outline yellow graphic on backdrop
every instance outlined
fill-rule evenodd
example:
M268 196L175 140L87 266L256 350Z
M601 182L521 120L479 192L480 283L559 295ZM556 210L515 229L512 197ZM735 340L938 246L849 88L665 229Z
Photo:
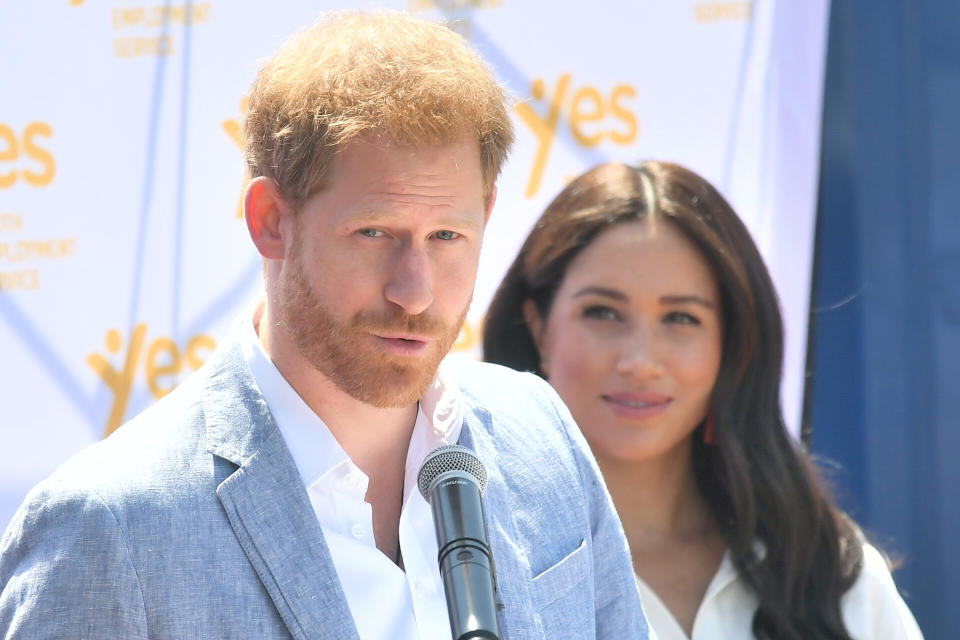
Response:
M701 24L722 21L746 21L752 19L753 6L753 2L743 1L738 2L723 2L701 3L694 6L694 14L696 22Z
M185 25L209 22L212 6L210 2L203 3L172 5L160 4L149 6L137 6L114 8L111 14L114 29L135 28L141 27L148 28L160 28L166 25Z
M21 179L27 184L34 187L47 187L53 180L56 173L56 161L51 152L41 144L38 138L50 139L53 135L53 129L47 122L30 122L20 135L13 127L0 122L0 189L5 189L13 186Z
M54 260L71 257L76 254L76 236L62 238L47 238L36 240L20 240L15 242L0 241L0 261L21 262L32 260Z
M462 327L457 339L452 347L452 351L471 351L480 346L480 340L482 336L482 324L475 326L469 321L466 321Z
M42 285L41 270L31 264L41 261L58 261L75 257L77 250L77 240L75 236L61 237L22 238L16 237L25 229L24 218L20 214L12 212L0 213L0 271L0 292L25 291L39 291Z
M173 37L169 35L143 37L143 36L119 38L114 40L115 57L120 58L153 57L167 57L175 54Z
M111 24L114 30L126 32L141 30L149 33L117 37L113 40L115 57L123 59L146 57L166 57L176 55L176 43L174 33L150 33L174 26L185 27L209 22L211 18L212 2L194 4L190 3L174 5L161 4L149 5L136 5L113 8L111 12Z
M617 145L629 145L637 139L640 131L640 124L636 115L625 102L637 96L636 89L628 84L616 85L606 97L597 87L583 86L570 92L572 74L566 73L559 78L544 115L539 115L530 104L525 102L516 106L517 113L537 139L537 148L525 192L526 197L533 197L538 192L561 117L565 113L574 140L583 147L594 147L608 140ZM546 85L543 79L538 78L532 84L531 91L533 100L539 102L548 97Z
M6 212L4 213L0 213L0 233L4 233L22 231L23 227L23 218L18 214L10 212Z
M174 389L185 364L193 370L198 369L216 346L215 340L208 335L200 334L189 339L182 349L171 338L163 336L154 339L147 349L143 370L148 388L155 399L159 399ZM86 361L113 393L113 401L105 428L104 436L109 435L123 423L131 392L146 339L148 328L146 322L135 326L120 369L115 368L104 355L93 353L87 356ZM106 332L105 341L108 354L117 355L123 350L123 337L119 330L114 328Z
M222 128L228 136L242 152L244 148L242 126L239 119L229 118L220 123ZM236 217L242 219L244 216L244 195L248 180L245 178L242 185L240 195L236 209ZM241 114L245 113L248 105L248 97L246 96L240 101L240 110Z
M35 291L40 289L40 276L39 269L34 268L32 269L27 269L0 271L0 292L17 290L26 291Z

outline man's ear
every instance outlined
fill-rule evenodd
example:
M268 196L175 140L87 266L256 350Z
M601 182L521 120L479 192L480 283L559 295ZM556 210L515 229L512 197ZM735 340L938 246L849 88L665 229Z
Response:
M491 192L490 198L485 215L484 224L485 225L489 222L489 218L496 200L497 194L497 189L495 185Z
M245 189L244 204L245 220L252 240L261 255L266 259L279 260L284 258L285 254L284 236L288 229L292 211L279 189L276 181L267 177L261 176L251 180Z

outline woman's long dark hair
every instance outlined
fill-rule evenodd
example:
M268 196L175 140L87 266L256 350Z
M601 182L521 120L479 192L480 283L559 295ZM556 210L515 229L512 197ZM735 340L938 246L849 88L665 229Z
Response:
M541 374L539 353L522 316L524 300L532 300L545 319L571 260L601 232L615 224L657 217L678 227L708 261L720 289L724 331L722 362L710 402L715 425L715 444L703 444L701 424L693 437L692 460L697 484L719 526L737 568L755 592L760 604L752 622L757 639L851 639L842 620L840 599L860 574L863 538L859 528L837 508L805 449L790 437L783 422L779 398L783 353L783 328L777 295L760 253L745 226L721 195L702 177L676 164L648 161L637 168L611 162L594 168L570 183L547 208L531 232L497 292L486 317L483 342L485 360ZM756 553L758 541L765 553Z

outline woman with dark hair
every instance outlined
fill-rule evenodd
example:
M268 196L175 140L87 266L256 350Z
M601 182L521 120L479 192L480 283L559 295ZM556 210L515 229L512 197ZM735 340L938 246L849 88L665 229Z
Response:
M779 399L784 333L776 293L763 261L745 226L719 193L699 175L672 163L648 162L636 167L613 163L597 166L570 183L544 211L508 272L488 311L484 333L484 359L548 378L566 402L592 448L620 514L631 547L638 584L650 622L660 639L913 639L922 637L879 552L866 543L857 525L837 508L809 456L784 428Z

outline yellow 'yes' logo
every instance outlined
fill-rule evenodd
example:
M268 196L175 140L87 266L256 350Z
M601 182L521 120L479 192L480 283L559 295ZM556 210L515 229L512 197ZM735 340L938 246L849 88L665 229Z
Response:
M37 138L52 138L53 128L45 122L30 122L20 135L8 125L0 123L0 189L10 188L21 178L28 184L35 187L46 187L53 181L56 171L56 162L51 152L38 144ZM14 167L22 165L24 156L39 165L40 171L35 171L27 165L19 169L14 168L6 172L1 171L5 163L14 163Z
M194 370L199 368L217 344L211 336L201 334L190 338L182 350L170 337L157 337L147 349L144 371L148 388L155 399L160 399L176 387L176 379L183 369L184 361ZM100 377L113 393L114 397L104 434L108 435L123 423L133 384L147 335L147 325L143 323L134 327L121 369L114 368L106 357L98 353L87 355L86 362ZM108 354L119 354L123 348L123 338L119 330L110 328L105 338Z
M629 145L635 141L640 131L640 125L636 116L624 102L638 95L632 86L625 84L616 85L606 96L595 87L585 86L570 91L572 74L566 73L559 78L545 114L539 115L529 103L519 103L516 108L519 116L537 138L537 149L525 192L526 197L533 197L538 191L561 116L565 111L574 141L585 147L594 147L607 140L619 145ZM546 83L540 78L534 80L531 91L534 101L540 101L547 97ZM616 121L617 126L611 125L610 118Z

